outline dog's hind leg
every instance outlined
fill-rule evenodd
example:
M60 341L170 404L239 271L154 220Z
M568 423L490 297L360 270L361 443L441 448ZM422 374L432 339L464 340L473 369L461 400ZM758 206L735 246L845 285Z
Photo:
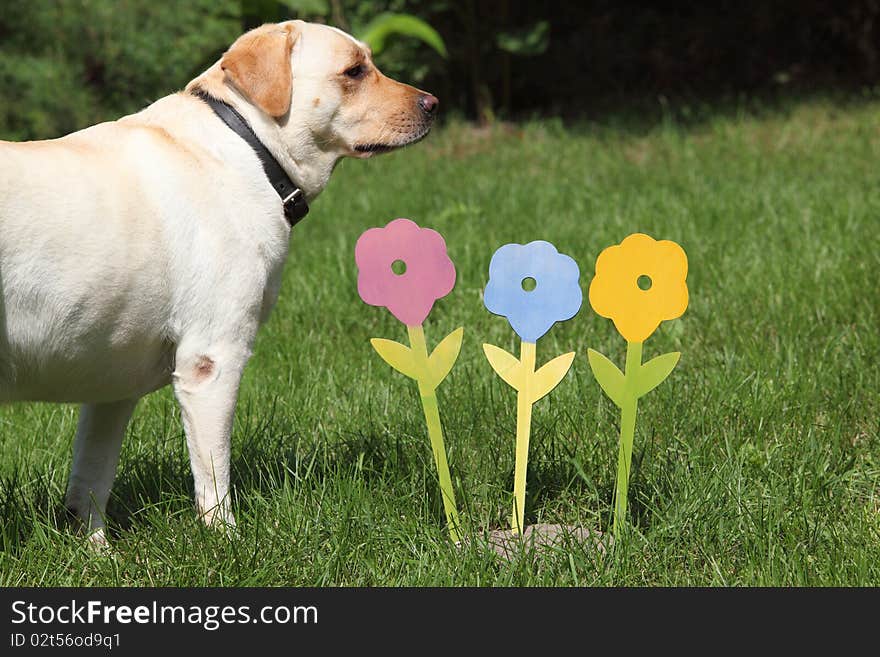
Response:
M231 440L233 418L242 372L250 354L248 349L225 346L214 346L202 349L182 348L178 350L175 368L172 378L175 393L181 408L194 481L196 508L206 525L221 525L230 530L235 524L229 501Z
M106 507L115 474L126 426L137 403L136 399L108 403L82 405L73 450L73 465L67 489L65 504L77 529L86 532L91 542L99 546L105 546L104 523Z

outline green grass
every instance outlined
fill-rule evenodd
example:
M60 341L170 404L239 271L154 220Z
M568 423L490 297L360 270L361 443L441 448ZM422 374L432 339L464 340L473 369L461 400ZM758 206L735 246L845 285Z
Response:
M130 426L110 507L114 557L96 557L65 531L60 510L77 410L70 406L22 405L5 407L0 416L0 585L880 585L880 303L880 103L841 105L815 100L766 114L720 113L686 129L669 121L652 126L585 125L568 129L550 121L483 131L455 123L414 148L367 162L345 162L294 237L280 302L261 333L244 382L235 423L233 480L239 535L232 539L200 527L192 507L188 462L176 405L168 389L143 400ZM415 384L385 366L367 342L374 335L405 341L405 328L383 309L366 306L357 297L353 248L361 231L404 215L444 233L459 275L455 292L437 304L425 327L430 345L462 324L466 333L461 358L438 392L462 519L471 533L508 525L514 461L515 395L491 370L479 346L486 341L515 350L515 337L505 320L487 313L480 299L492 251L505 242L548 239L579 262L585 291L599 251L637 230L679 242L689 254L691 304L683 319L665 324L645 345L645 358L676 349L684 355L672 377L640 402L630 499L633 533L602 560L590 549L561 550L536 561L498 562L474 545L458 550L445 537L435 475ZM622 364L626 343L586 305L574 320L555 327L538 345L538 363L572 348L580 353L564 383L534 408L526 522L563 522L607 530L616 471L618 410L602 395L587 366L586 347L594 347Z

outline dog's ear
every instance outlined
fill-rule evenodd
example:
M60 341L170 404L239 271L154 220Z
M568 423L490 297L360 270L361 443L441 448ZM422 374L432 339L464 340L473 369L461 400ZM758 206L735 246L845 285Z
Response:
M293 80L290 60L292 49L300 32L294 24L289 23L285 25L266 25L246 33L236 40L221 60L221 68L234 86L258 107L271 116L277 118L287 113L290 107Z

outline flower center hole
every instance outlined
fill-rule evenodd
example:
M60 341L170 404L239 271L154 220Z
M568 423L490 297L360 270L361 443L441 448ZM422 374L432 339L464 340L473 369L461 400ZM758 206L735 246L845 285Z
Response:
M391 265L392 272L397 275L402 275L406 272L407 268L406 263L402 260L399 259L394 261Z
M640 275L637 280L637 284L640 289L644 291L650 290L652 286L652 280L649 276L645 275Z
M522 290L529 292L534 290L537 285L537 281L531 277L527 277L522 280L521 284Z

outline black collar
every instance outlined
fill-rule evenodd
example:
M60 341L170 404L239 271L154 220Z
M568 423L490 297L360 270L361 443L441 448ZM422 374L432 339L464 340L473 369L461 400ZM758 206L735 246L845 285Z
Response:
M261 162L264 171L271 184L282 200L284 214L291 227L308 214L309 207L302 191L289 177L269 151L258 138L248 123L233 107L201 90L195 90L194 95L207 103L218 117L247 143L252 147Z

